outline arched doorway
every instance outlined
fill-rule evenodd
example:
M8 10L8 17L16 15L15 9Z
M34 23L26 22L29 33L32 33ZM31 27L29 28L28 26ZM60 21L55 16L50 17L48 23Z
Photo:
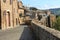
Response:
M0 30L1 28L1 14L0 15ZM0 13L1 13L1 9L0 8Z
M7 11L7 20L8 24L6 24L10 27L11 26L10 19L10 13L11 12Z

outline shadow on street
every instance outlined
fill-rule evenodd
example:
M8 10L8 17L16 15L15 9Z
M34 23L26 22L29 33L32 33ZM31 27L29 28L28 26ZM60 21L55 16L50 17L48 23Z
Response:
M21 36L19 40L34 40L33 34L32 33L28 27L24 27L24 29Z

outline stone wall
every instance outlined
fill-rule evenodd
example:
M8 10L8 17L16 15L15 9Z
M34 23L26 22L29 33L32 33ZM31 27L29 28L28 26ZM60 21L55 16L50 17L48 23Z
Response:
M5 2L2 0L1 1L1 28L2 30L10 28L14 28L11 26L13 25L12 18L12 4L10 4L10 0L6 0L6 2Z
M1 29L3 30L16 27L18 25L17 21L18 23L18 5L17 7L18 3L17 5L17 0L12 1L14 0L9 1L11 0L7 0L3 1L5 0L0 0L0 5L1 9L0 7L1 11L1 23L0 21L1 25Z
M36 37L36 40L60 40L60 31L58 31L54 29L50 28L40 24L39 22L33 21L31 23L30 29L31 28Z

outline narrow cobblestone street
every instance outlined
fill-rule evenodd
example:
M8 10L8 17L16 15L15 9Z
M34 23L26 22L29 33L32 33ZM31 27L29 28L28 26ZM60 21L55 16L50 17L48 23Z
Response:
M33 38L32 34L29 29L27 25L20 25L20 26L12 29L6 30L0 30L0 40L33 40Z

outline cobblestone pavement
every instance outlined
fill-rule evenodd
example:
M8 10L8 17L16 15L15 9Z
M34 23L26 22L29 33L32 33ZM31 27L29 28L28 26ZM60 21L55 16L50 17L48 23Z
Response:
M4 30L0 30L0 40L33 40L33 37L31 32L30 31L30 30L27 25L20 25L20 26L12 29L6 30L2 31Z

